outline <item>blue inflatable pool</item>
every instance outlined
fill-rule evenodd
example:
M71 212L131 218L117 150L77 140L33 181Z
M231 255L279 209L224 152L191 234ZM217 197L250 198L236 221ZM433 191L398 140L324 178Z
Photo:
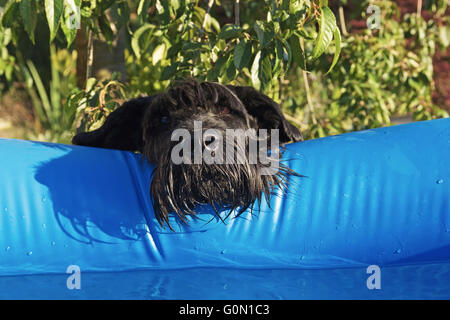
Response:
M0 298L125 299L283 299L320 298L333 299L450 298L450 118L352 133L288 145L283 157L288 166L307 177L291 179L290 192L272 198L270 206L264 201L252 211L223 223L206 209L188 226L171 222L176 232L159 226L151 209L149 186L152 167L136 153L27 141L0 139ZM71 266L79 267L81 288L69 289L67 285ZM370 288L371 277L376 275L379 286ZM372 264L381 268L372 274L367 268Z

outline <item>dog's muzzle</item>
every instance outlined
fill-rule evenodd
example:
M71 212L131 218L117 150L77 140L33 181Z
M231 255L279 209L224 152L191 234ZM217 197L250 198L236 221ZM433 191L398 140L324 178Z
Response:
M157 159L150 190L153 200L153 206L158 221L162 224L166 223L170 226L168 219L170 213L174 212L182 222L188 223L187 216L195 216L195 207L206 204L211 206L219 218L223 219L220 214L225 208L228 212L225 218L238 208L238 215L254 204L255 200L261 200L263 192L269 198L275 186L285 186L286 176L286 169L282 167L270 176L262 173L270 165L254 156L255 148L251 146L255 139L261 141L256 135L254 130L246 126L245 121L235 120L234 127L230 128L230 123L207 115L207 121L200 121L199 117L187 121L183 121L172 134L170 144L166 151ZM230 130L235 134L230 136Z

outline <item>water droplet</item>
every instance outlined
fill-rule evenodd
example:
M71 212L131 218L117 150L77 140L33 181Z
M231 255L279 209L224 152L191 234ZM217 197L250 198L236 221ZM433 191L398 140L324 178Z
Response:
M5 251L10 251L11 250L11 246L7 246L5 249Z
M4 211L7 212L8 210L7 206L6 208L5 206Z
M400 249L398 249L394 251L394 254L399 254L403 251Z
M303 254L301 257L300 255L300 260L304 260L305 258L305 256Z
M41 225L43 226L42 227L45 229L47 228L45 227L47 227L45 223Z
M55 240L54 242L53 240L51 243L52 246L55 246L56 244Z
M27 253L27 256L31 256L33 253L34 252L30 251Z
M221 249L221 254L225 254L226 250L224 248L222 251Z
M68 248L68 245L66 244L63 246L66 248Z
M45 202L46 201L46 197L44 195L41 199L41 202Z
M440 179L436 181L436 184L440 184L444 183L444 180L442 179Z

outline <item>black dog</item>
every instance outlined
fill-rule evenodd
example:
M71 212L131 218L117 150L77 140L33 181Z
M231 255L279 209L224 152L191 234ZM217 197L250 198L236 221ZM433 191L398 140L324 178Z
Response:
M195 215L194 209L197 205L210 204L218 214L217 208L230 208L229 214L239 207L239 214L248 208L264 194L268 200L276 186L286 188L286 176L297 173L282 165L274 174L262 174L262 170L269 165L259 160L251 162L248 148L251 138L244 136L244 145L228 138L227 129L257 130L262 129L277 129L279 143L302 141L301 132L286 120L279 107L273 100L250 87L229 86L208 82L199 83L193 79L187 79L170 88L164 93L158 95L130 100L109 115L102 127L95 131L77 134L73 139L73 144L97 147L135 151L141 152L152 163L156 165L153 175L150 191L156 216L160 224L168 223L169 213L175 212L182 221L186 223L186 215ZM240 157L240 162L215 163L195 162L189 154L183 154L184 163L174 163L172 152L178 142L173 140L172 134L176 128L195 136L199 131L203 134L209 129L214 129L217 134L227 137L223 139ZM213 136L209 139L202 136L198 150L205 151L218 137ZM273 137L270 133L263 136L258 134L256 140L267 143ZM187 145L195 147L197 140L187 138ZM195 126L201 122L201 129Z

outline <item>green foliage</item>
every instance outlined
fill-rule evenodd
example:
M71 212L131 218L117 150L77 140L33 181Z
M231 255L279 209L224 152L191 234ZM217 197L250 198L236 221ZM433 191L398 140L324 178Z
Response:
M381 0L378 4L382 9L384 22L382 30L376 32L367 29L363 33L350 36L346 40L345 46L342 50L340 60L335 70L326 77L319 75L327 94L325 98L318 101L315 111L315 117L320 120L317 124L307 125L308 137L319 137L348 131L359 130L390 125L392 115L412 114L415 120L426 120L435 117L448 117L448 113L434 105L432 101L432 93L434 88L432 59L438 37L437 29L432 20L426 22L415 14L407 14L403 21L399 22L392 18L397 9L393 4Z
M116 28L120 28L125 22L129 20L129 12L128 2L124 0L112 1L114 0L7 0L4 6L3 14L0 19L0 25L6 29L10 29L17 43L21 28L25 29L32 43L34 43L37 30L37 22L40 15L45 16L50 35L49 39L50 43L59 37L62 42L63 38L69 48L75 38L76 33L78 26L86 26L95 32L98 36L102 35L108 42L112 41L112 24ZM109 19L106 12L110 12L110 17Z
M304 39L315 47L310 59L314 60L321 56L330 45L334 37L336 41L336 57L330 69L335 65L338 56L340 39L335 17L329 7L322 7L314 1L262 1L265 16L240 24L225 24L221 27L219 22L198 5L197 1L185 1L156 1L156 13L133 33L131 43L132 52L129 52L127 61L132 74L139 73L131 82L130 88L136 92L158 91L165 88L171 79L192 76L204 80L228 83L248 83L268 93L275 87L279 78L284 76L292 66L291 62L298 54L306 55L301 51L291 49L291 38ZM306 36L304 29L316 29L320 30L317 36ZM144 8L149 1L142 0L139 6ZM306 54L307 59L311 56Z
M119 101L122 102L127 98L124 85L117 80L117 75L114 73L112 80L103 81L99 81L94 78L88 79L85 90L81 90L77 88L73 89L70 93L66 104L66 108L70 113L73 124L73 130L77 129L79 131L94 130L99 128L103 123L105 118L113 111L120 106Z
M440 21L438 26L433 20L426 21L413 13L400 18L395 1L370 1L382 9L381 27L379 31L367 29L342 35L335 14L334 2L319 0L264 0L241 2L237 17L233 1L215 0L212 7L208 7L209 0L141 0L137 1L117 0L0 0L0 7L4 8L0 18L0 90L6 90L16 81L25 83L41 126L32 137L46 140L68 142L75 130L91 130L101 125L107 115L124 99L163 91L174 79L190 76L203 80L254 86L281 103L288 118L303 130L307 138L320 137L349 131L389 125L393 115L411 114L417 120L449 116L446 112L432 103L432 94L434 87L432 58L436 49L446 49L450 42L449 18L444 15L447 5L447 0L428 0L425 5ZM73 44L77 34L77 26L92 33L96 39L112 45L117 39L120 28L126 33L125 63L127 71L127 80L124 84L117 75L103 81L89 79L81 89L75 86L75 49ZM26 54L29 49L43 44L51 47L48 67L43 66ZM369 0L356 3L361 12L352 12L351 19L368 19L365 13ZM43 29L42 22L46 23L47 33L38 31Z
M73 70L73 64L70 64L72 57L67 50L63 50L56 53L55 47L51 45L51 54L50 58L51 64L51 79L49 85L49 90L47 90L39 73L36 67L32 61L28 60L22 68L27 90L33 102L36 114L40 124L44 130L43 132L30 133L29 138L57 142L70 142L72 133L74 129L74 113L72 109L68 107L70 105L64 103L71 87L73 87L75 80L75 75L68 70Z
M4 32L0 32L0 76L4 76L9 83L12 79L12 75L14 70L15 62L16 60L14 56L10 55L7 48L11 41L11 30L5 30ZM0 86L0 92L3 88L3 82Z

